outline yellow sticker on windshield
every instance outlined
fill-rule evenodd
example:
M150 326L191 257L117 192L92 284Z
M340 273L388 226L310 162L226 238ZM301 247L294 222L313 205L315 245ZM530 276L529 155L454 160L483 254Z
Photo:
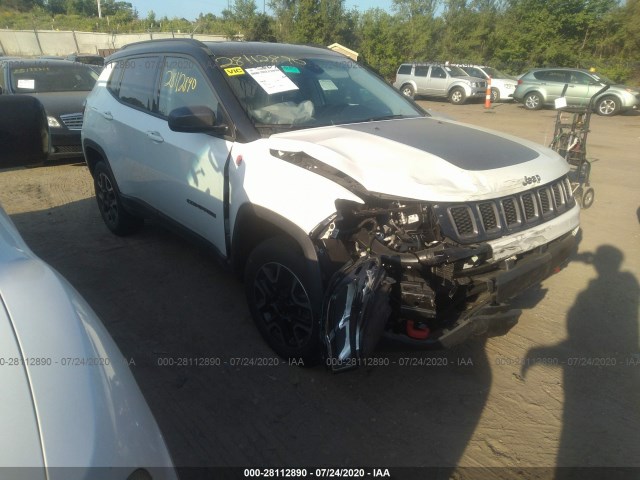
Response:
M224 69L228 76L242 75L245 74L244 70L240 67L233 67L229 68L226 68Z

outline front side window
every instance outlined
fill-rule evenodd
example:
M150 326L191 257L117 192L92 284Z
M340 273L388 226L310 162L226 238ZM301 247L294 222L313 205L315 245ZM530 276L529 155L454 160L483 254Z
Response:
M402 65L401 65L398 71L398 74L404 75L408 75L411 74L412 65L404 64Z
M583 85L589 85L589 84L593 83L593 79L587 75L581 72L572 72L571 75L571 83Z
M361 65L344 57L320 54L302 57L294 56L246 53L233 58L219 57L213 60L251 121L266 136L278 131L397 118L423 116L423 112L382 79Z
M134 107L154 112L155 108L156 77L158 61L158 57L136 57L119 61L118 68L122 69L122 76L119 87L118 96L122 102ZM115 70L113 74L118 74Z
M436 78L445 79L446 77L446 73L443 68L439 67L432 67L431 72L431 76L432 78Z
M160 92L158 108L158 113L167 116L174 108L193 106L207 106L217 113L218 102L207 79L194 61L184 57L167 57L164 62L161 73L160 82Z

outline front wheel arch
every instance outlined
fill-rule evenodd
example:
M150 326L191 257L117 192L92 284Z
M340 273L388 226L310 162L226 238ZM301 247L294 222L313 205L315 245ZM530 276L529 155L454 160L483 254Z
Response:
M320 331L320 320L322 313L322 291L316 288L317 273L309 263L295 241L287 236L274 236L263 241L254 248L246 261L244 273L245 291L251 315L263 338L278 355L284 358L302 360L304 366L313 366L321 360L322 343Z
M317 268L318 274L320 273L318 257L314 244L308 234L290 220L267 208L249 203L245 203L239 208L235 218L230 247L230 260L234 271L239 277L243 274L247 257L256 246L266 239L277 236L286 236L298 245L308 262Z

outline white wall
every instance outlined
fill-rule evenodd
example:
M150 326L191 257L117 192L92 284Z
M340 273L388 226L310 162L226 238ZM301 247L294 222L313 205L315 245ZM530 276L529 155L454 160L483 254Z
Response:
M167 38L191 38L189 34L174 34L170 32L130 34L115 34L84 32L43 30L0 30L0 53L9 56L31 56L50 55L63 56L73 53L97 53L101 49L116 49L130 43L152 39ZM192 38L203 41L225 41L226 37L219 35L196 35Z

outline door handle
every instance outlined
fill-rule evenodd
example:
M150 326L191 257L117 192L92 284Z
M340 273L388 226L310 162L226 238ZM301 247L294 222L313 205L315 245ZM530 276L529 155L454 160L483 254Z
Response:
M157 143L163 143L164 141L163 136L162 138L161 134L156 131L147 131L146 133L148 138Z
M111 112L109 111L100 112L100 114L107 120L113 120L113 116Z

